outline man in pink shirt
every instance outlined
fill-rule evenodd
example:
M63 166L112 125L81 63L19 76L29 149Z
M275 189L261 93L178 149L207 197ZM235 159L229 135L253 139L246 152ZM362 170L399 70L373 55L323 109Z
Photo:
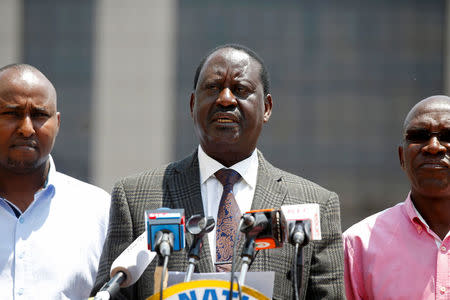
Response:
M344 234L346 295L348 299L409 299L450 299L450 142L450 98L446 96L432 96L416 104L408 114L404 122L402 143L398 149L400 164L410 180L411 189L404 202L371 216L349 228Z

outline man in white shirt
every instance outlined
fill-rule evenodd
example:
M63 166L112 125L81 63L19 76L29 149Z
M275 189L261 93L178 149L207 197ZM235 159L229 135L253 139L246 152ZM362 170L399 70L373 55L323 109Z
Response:
M268 73L263 62L251 49L238 45L224 45L213 50L199 64L194 81L194 89L190 98L190 111L200 144L193 154L178 162L123 179L116 184L112 196L110 225L93 294L109 279L110 266L116 257L145 230L144 210L163 207L185 208L186 219L195 214L213 216L216 220L216 229L207 236L196 271L204 273L226 269L230 263L229 250L233 248L233 234L228 231L232 226L220 226L237 223L240 217L230 217L227 213L237 211L241 214L249 210L274 208L278 209L285 204L319 203L321 210L322 240L313 242L304 248L304 262L302 281L299 290L300 299L344 299L343 272L343 258L338 196L307 180L276 168L270 164L255 147L264 123L268 122L272 111L272 97L269 91ZM250 271L275 271L274 299L292 299L294 294L292 278L290 272L294 255L294 247L287 243L282 248L260 251L250 267ZM145 299L153 294L153 274L156 266L154 261L134 286L120 291L118 299ZM169 270L185 271L188 264L185 250L170 255ZM192 235L186 234L187 245L192 244ZM228 178L233 178L233 188L229 191ZM242 262L239 258L236 266L238 270ZM224 169L228 175L222 177ZM231 205L231 197L236 203Z
M6 66L0 69L0 258L0 299L84 299L88 297L96 276L98 264L108 225L110 198L108 194L101 189L58 172L50 155L60 124L60 114L57 110L55 89L49 80L36 68L25 64L15 64Z

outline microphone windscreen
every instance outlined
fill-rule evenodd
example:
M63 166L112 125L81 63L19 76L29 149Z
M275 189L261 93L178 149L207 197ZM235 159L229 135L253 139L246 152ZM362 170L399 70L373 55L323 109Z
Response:
M289 223L304 220L310 220L311 224L311 240L321 240L320 210L319 204L315 203L310 203L306 204L288 205L281 206L282 223L283 222L288 229L289 227Z
M144 231L132 244L122 252L112 264L110 273L111 279L117 272L121 271L125 273L126 277L125 281L119 286L122 288L127 287L135 283L140 277L144 271L156 255L156 253L148 250L147 245L146 232Z

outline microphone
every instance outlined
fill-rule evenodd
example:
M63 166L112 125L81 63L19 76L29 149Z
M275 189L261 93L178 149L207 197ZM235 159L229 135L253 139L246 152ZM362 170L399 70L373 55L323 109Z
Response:
M295 246L295 254L293 258L293 286L295 299L299 299L298 291L299 291L298 287L301 286L303 265L303 247L307 245L310 240L321 240L320 213L320 206L316 203L312 204L287 205L281 207L281 212L282 222L289 232L287 238L288 242Z
M246 240L254 239L254 243L255 245L254 250L261 250L282 247L285 239L285 229L281 220L280 211L273 209L264 209L260 210L255 210L247 212L242 216L243 222L241 227L241 231L246 234ZM250 257L254 257L252 253L247 253Z
M163 299L163 291L167 281L167 276L166 272L168 265L168 261L172 251L179 251L185 248L185 220L184 209L178 209L160 208L155 210L146 210L145 215L148 249L152 251L156 251L159 257L159 261L154 274L154 293L160 293L160 299ZM156 282L160 281L160 286L158 291ZM163 264L161 268L161 263Z
M160 255L164 257L170 255L172 251L179 251L185 248L185 238L184 234L185 226L185 222L184 209L175 209L161 208L156 210L149 210L145 211L146 221L146 229L147 233L148 249L152 251L155 251Z
M285 239L285 229L281 220L280 211L273 209L263 209L261 210L257 210L246 212L242 217L242 224L240 228L241 232L245 233L246 238L245 240L244 247L241 254L242 260L241 275L240 273L239 284L243 286L245 278L251 259L253 259L255 250L261 250L282 247Z
M198 214L190 217L186 224L187 231L193 235L194 239L189 251L188 255L189 259L189 264L188 269L185 276L185 282L191 281L191 276L194 270L196 264L200 258L200 254L203 244L203 236L213 230L215 226L215 222L213 217L204 217Z
M99 290L94 299L97 300L106 300L111 298L118 292L120 288L124 288L133 285L140 277L144 271L157 254L154 252L150 252L147 248L146 233L144 232L134 241L116 258L111 267L110 275L111 279Z
M283 226L287 228L289 233L287 237L287 241L292 244L298 243L302 246L306 245L311 240L321 240L320 213L320 206L316 203L309 204L287 205L281 207L281 215Z

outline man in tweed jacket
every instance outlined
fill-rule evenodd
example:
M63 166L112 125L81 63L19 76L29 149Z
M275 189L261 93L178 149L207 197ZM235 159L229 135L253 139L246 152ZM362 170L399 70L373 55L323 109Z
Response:
M197 70L190 102L191 113L200 142L200 148L186 158L154 170L122 179L114 186L110 215L110 224L93 293L109 280L110 267L115 258L136 238L145 230L144 211L164 207L185 209L186 219L195 214L207 215L204 203L208 206L206 188L202 186L205 182L201 179L205 157L214 164L232 168L249 159L255 163L255 186L251 189L252 200L247 200L247 209L278 208L282 205L309 203L320 204L322 240L312 242L304 248L304 264L299 294L301 299L344 299L343 270L343 256L338 196L309 181L276 168L270 164L255 147L263 125L268 121L272 110L272 99L269 93L268 75L263 62L252 50L238 45L225 45L215 49L202 60ZM293 292L291 270L294 252L294 246L286 244L282 248L259 251L249 271L275 271L274 299L293 299ZM135 285L120 291L119 299L145 299L153 294L153 284L156 262L153 261ZM209 241L205 238L200 260L196 268L197 272L214 272L215 268ZM172 254L169 261L169 270L186 271L188 264L186 250ZM186 242L188 246L192 243L192 236L186 232ZM241 262L239 258L236 269L240 270ZM243 176L242 181L252 181ZM239 191L236 196L238 202Z

